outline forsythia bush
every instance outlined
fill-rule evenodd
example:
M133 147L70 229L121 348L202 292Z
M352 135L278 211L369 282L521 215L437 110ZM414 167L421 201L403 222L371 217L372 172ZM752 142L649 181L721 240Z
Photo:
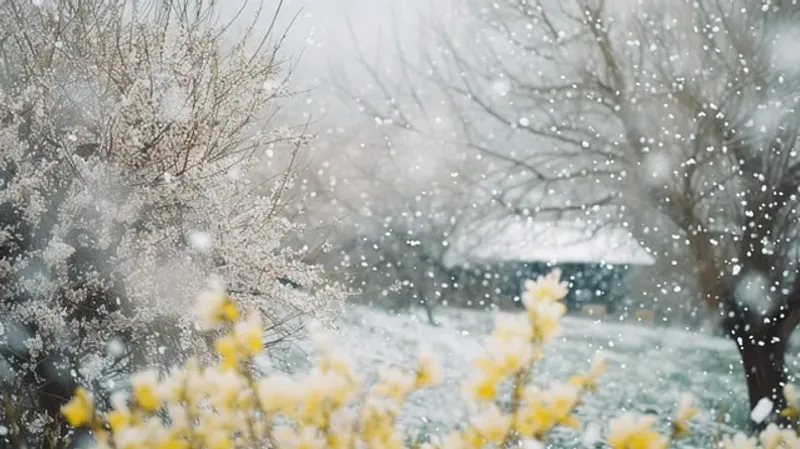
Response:
M543 356L544 345L553 337L567 308L560 301L567 295L567 285L556 270L549 275L527 283L523 299L527 312L516 316L498 315L494 331L488 338L485 354L475 361L476 374L464 384L464 392L475 406L473 417L466 425L424 443L411 441L396 423L403 404L411 393L440 381L441 367L434 355L423 347L413 370L383 369L376 384L365 386L348 358L321 338L317 344L316 367L299 378L277 373L258 379L252 361L263 349L263 326L256 312L241 318L235 301L222 291L202 296L200 310L209 329L222 327L227 331L215 342L220 362L213 366L201 366L194 359L163 377L155 370L141 372L132 377L130 398L114 397L112 410L104 413L96 409L91 393L80 387L62 412L72 426L92 429L98 448L135 449L243 448L340 449L372 448L467 449L490 447L540 447L555 426L581 427L573 413L585 394L594 390L606 364L599 356L585 374L572 376L568 381L543 387L532 384L532 368ZM689 396L683 396L672 418L669 435L655 430L655 417L626 414L611 421L605 438L613 449L660 449L689 434L689 422L698 412ZM759 437L762 448L800 447L800 440L794 430L780 429L772 424ZM742 434L721 439L724 449L754 449L759 442ZM797 417L798 403L792 386L785 390L789 407L783 414Z

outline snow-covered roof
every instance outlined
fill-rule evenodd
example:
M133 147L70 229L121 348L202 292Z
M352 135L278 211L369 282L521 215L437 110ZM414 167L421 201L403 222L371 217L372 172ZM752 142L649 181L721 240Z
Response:
M547 222L516 219L492 222L476 228L466 235L456 236L450 250L445 257L445 263L449 266L454 266L478 262L519 261L565 263L577 263L582 262L639 265L651 265L655 260L637 243L629 231L623 228L606 226L601 227L591 226L577 222Z

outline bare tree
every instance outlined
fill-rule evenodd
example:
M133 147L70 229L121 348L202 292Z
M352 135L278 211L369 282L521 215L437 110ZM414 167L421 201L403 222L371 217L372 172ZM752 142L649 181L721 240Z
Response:
M397 85L417 93L403 96L389 89L391 99L406 98L405 102L370 101L369 111L406 120L402 128L423 133L427 119L419 99L432 90L450 106L448 111L462 126L456 140L462 147L486 156L494 162L501 175L489 180L495 187L495 203L511 205L505 210L535 213L550 209L575 209L598 226L611 222L624 224L658 259L688 271L696 299L719 316L722 329L737 343L746 371L751 407L766 396L781 404L780 386L786 381L784 354L788 338L800 320L800 276L797 271L797 207L800 161L797 156L798 68L786 61L785 48L796 33L797 6L788 1L759 4L747 1L609 2L602 0L484 2L477 0L465 2L459 27L431 27L421 40L427 42L413 62L406 51L401 58L406 72ZM367 72L382 79L386 77L373 66Z

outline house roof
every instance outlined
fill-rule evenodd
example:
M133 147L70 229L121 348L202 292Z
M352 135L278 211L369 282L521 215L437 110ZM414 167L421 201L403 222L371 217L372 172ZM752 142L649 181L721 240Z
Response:
M606 226L602 227L592 226L575 221L565 222L547 222L517 219L490 222L473 228L469 232L454 238L451 248L445 256L445 263L449 266L463 265L468 263L514 261L565 263L600 263L634 265L651 265L655 260L635 240L628 230L623 228Z

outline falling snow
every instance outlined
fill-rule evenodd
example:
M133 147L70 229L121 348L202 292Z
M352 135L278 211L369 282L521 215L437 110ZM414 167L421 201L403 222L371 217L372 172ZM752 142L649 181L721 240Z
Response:
M576 414L584 427L559 430L545 440L522 439L521 448L599 447L607 442L609 418L622 412L656 416L658 430L667 432L679 397L691 392L702 411L678 447L710 447L715 429L728 434L775 419L777 402L748 389L744 368L775 371L749 375L797 383L800 315L800 137L800 52L797 2L694 0L690 1L298 0L291 2L198 2L192 15L166 0L141 8L124 1L0 0L0 116L0 349L0 397L18 389L25 399L26 447L40 447L49 419L39 392L80 382L97 389L98 404L125 386L130 369L153 365L164 370L191 355L203 358L215 349L192 307L200 289L202 315L228 300L269 320L271 351L252 360L258 373L306 368L313 326L336 330L324 343L340 340L365 374L384 364L412 364L416 347L425 342L443 355L447 383L412 398L400 423L425 434L468 422L459 385L498 311L520 310L525 282L558 267L569 288L563 330L533 377L543 385L581 371L599 350L609 355L609 373ZM766 357L785 349L785 366L764 367L755 363ZM0 445L13 440L16 426L0 425Z
M761 423L769 416L773 409L773 402L768 398L761 398L751 412L750 415L751 420L757 423Z
M188 237L191 247L198 251L205 252L209 251L212 247L213 240L211 234L207 232L203 231L196 230L192 230L188 232Z

